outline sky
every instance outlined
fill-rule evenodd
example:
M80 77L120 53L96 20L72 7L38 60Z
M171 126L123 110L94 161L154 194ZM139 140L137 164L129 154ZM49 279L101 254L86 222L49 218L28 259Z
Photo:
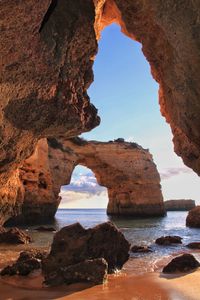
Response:
M172 136L170 127L161 115L158 100L158 85L151 75L149 64L143 54L139 43L134 41L122 34L118 25L113 24L103 30L99 45L99 50L93 67L94 75L94 81L88 91L91 101L96 107L101 118L101 124L90 132L82 135L85 139L90 140L108 141L121 137L128 141L133 141L138 143L143 147L149 149L152 154L161 177L162 192L165 200L170 199L193 199L200 203L200 178L190 169L183 164L182 159L175 154L173 150ZM74 171L70 185L62 188L61 193L62 199L60 207L73 208L102 208L106 207L108 199L106 189L98 185L93 173L89 169L78 166Z

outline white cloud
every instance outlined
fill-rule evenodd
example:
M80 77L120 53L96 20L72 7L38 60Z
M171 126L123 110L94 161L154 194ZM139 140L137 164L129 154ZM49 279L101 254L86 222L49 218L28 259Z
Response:
M192 173L194 172L190 169L186 167L176 167L172 168L168 168L164 169L160 172L160 174L162 180L169 179L169 178L183 174L187 174Z
M74 175L72 178L70 185L69 185L62 187L61 193L64 191L68 191L81 193L85 193L89 195L96 195L101 194L104 190L105 192L106 188L101 186L98 184L94 175L91 171L90 173L84 174L83 173L75 174Z

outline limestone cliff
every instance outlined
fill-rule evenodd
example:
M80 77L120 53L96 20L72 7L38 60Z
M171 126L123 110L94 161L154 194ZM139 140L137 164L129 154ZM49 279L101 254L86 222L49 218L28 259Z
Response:
M200 121L199 117L200 109L199 103L200 93L199 87L200 73L200 36L200 1L142 0L47 0L40 1L28 0L1 0L0 5L0 30L1 34L0 47L1 54L0 71L1 75L0 86L1 95L0 120L0 205L7 215L7 203L17 210L23 191L23 187L19 188L16 177L17 168L32 154L39 139L46 137L59 136L64 134L68 138L75 136L82 132L90 130L100 123L96 109L90 103L87 93L87 89L93 80L92 66L94 58L97 52L97 41L103 28L113 22L119 23L124 33L142 44L143 52L150 64L153 77L159 84L159 100L162 113L171 127L174 137L175 152L182 157L185 163L200 175Z
M94 173L99 184L107 188L108 192L109 201L107 210L108 214L117 215L146 216L164 215L164 207L160 183L160 178L155 164L149 151L144 149L135 143L124 142L120 139L113 142L105 142L87 141L77 138L68 140L49 138L48 142L44 139L40 141L33 156L25 161L24 165L20 169L20 178L25 190L21 215L11 220L16 223L21 222L36 222L40 221L44 222L53 217L59 204L60 200L59 194L62 185L66 185L70 183L72 173L76 165L82 165L91 169Z
M195 207L195 200L187 199L177 199L175 200L170 200L164 201L164 203L166 211L188 211Z

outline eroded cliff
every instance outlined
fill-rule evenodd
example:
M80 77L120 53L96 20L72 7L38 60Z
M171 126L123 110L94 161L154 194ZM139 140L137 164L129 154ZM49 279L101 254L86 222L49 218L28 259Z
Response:
M122 28L123 33L142 43L143 52L150 64L153 77L159 84L159 100L162 113L171 127L174 137L175 152L183 158L184 162L200 175L200 121L199 117L200 109L199 103L200 93L199 89L200 71L200 37L200 5L199 1L184 0L180 1L162 0L93 0L45 0L37 2L32 0L9 1L3 0L0 4L0 24L1 38L0 42L1 58L0 66L1 74L0 86L1 96L0 119L0 205L6 214L10 205L17 211L20 207L20 202L23 197L23 186L19 187L17 176L17 169L33 152L39 139L45 137L58 136L64 134L68 138L75 136L84 131L90 130L100 123L96 109L90 103L87 93L87 89L93 79L92 67L94 58L97 51L97 41L103 28L113 22L117 22Z
M79 138L75 138L68 140L49 138L48 141L44 139L39 142L33 156L25 161L24 165L20 168L20 179L24 189L24 196L20 214L16 217L11 219L16 223L23 222L43 222L47 221L54 216L61 199L59 196L61 186L69 184L75 166L82 165L91 169L94 173L99 184L107 188L109 201L107 209L108 214L117 215L144 216L151 216L164 215L164 206L160 183L160 177L151 155L148 150L143 149L142 147L135 143L124 142L120 139L113 142L108 142L86 141Z

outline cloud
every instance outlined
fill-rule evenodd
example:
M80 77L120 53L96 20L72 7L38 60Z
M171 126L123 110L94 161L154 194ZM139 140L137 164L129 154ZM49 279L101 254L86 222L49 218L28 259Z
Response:
M169 178L183 174L188 174L193 172L192 170L186 167L177 167L173 168L167 168L160 172L160 175L162 180L169 179Z
M70 185L64 186L62 189L62 193L65 192L84 193L90 195L98 195L105 191L107 189L104 187L100 186L97 182L95 177L93 173L89 172L91 173L84 174L80 173L78 174L74 174L74 176L72 178Z

